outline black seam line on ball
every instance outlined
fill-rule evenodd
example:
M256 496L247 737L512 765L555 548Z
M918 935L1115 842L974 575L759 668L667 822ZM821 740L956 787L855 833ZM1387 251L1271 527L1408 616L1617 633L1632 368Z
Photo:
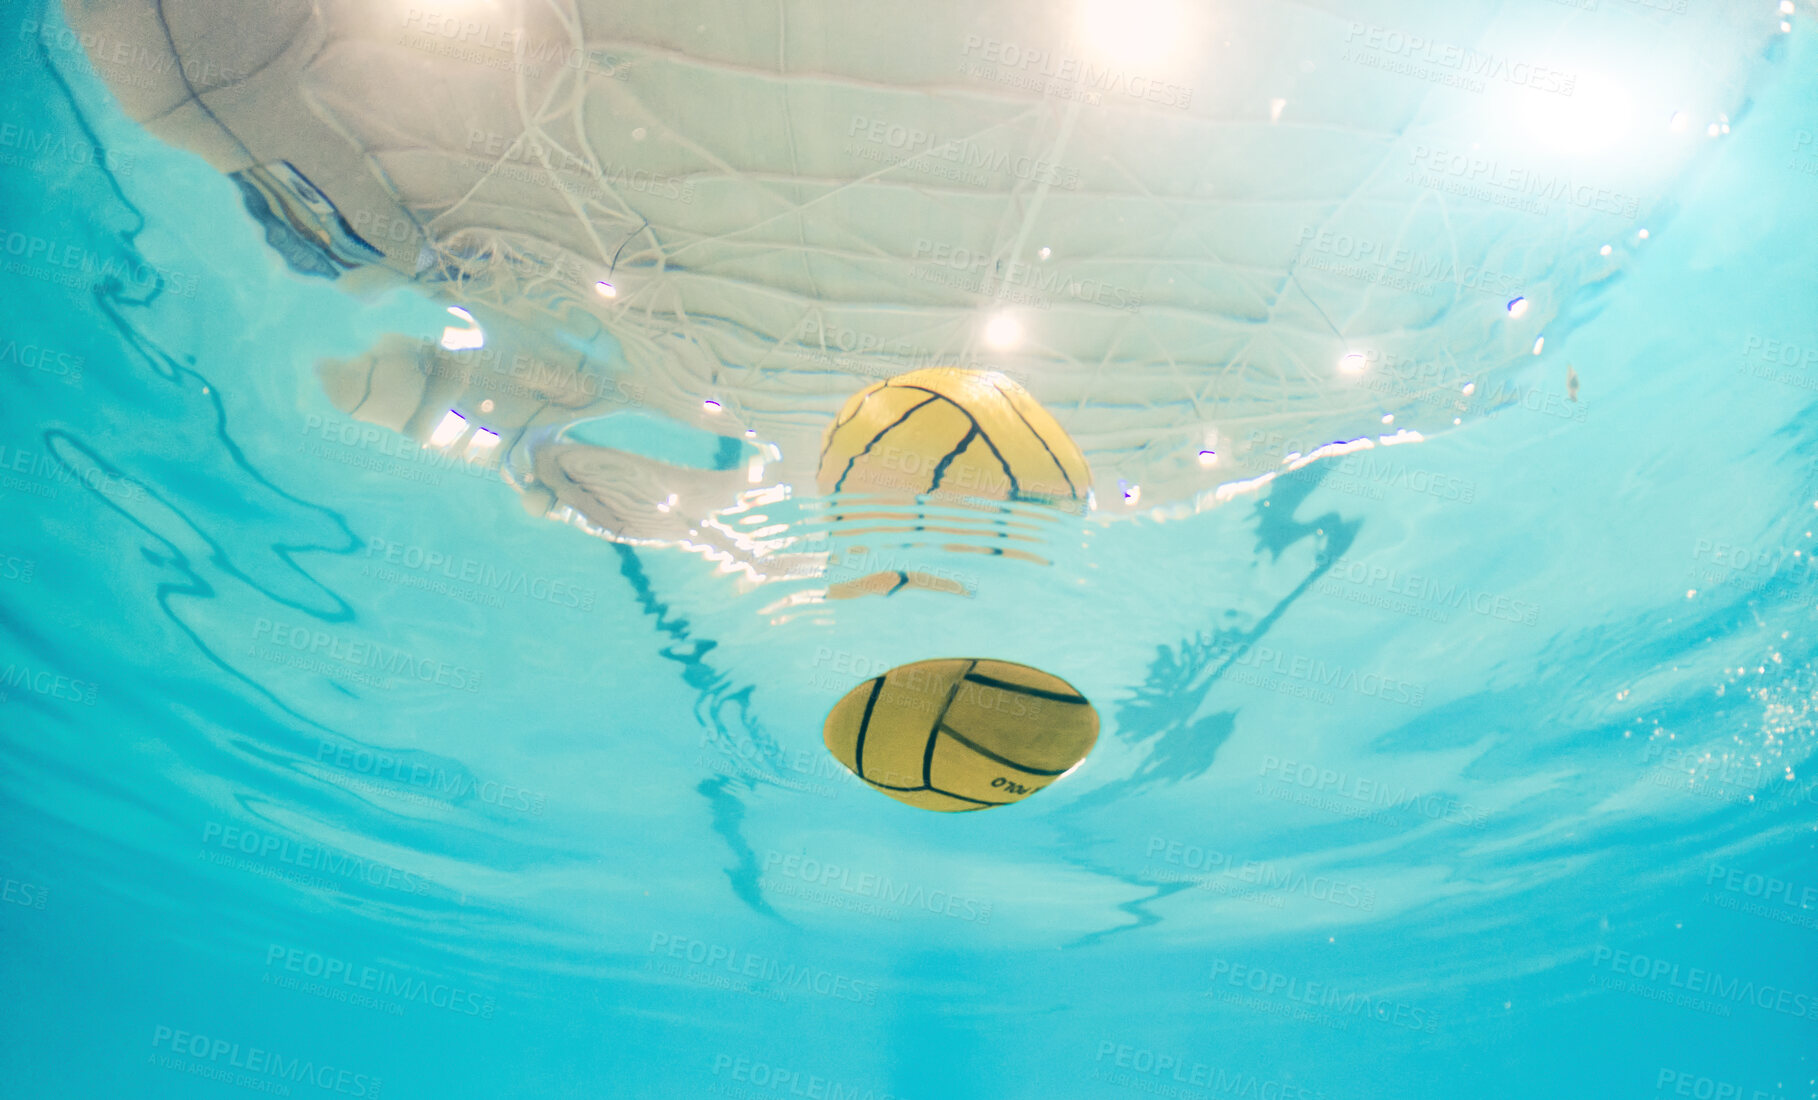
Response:
M1063 775L1069 769L1047 770L1034 768L1003 757L971 740L943 722L937 728L979 754L1004 765L1029 774L1053 777Z
M928 788L932 793L936 793L959 800L974 803L981 807L1005 805L1010 804L1006 802L995 802L977 799L956 794L937 787Z
M822 449L817 460L817 465L824 461L840 429L853 421L863 409L863 402L861 401L851 414L842 419L837 419L833 426L826 434Z
M838 493L843 487L843 483L850 474L857 460L867 455L873 446L887 433L904 422L917 411L939 399L939 394L905 411L898 419L887 426L869 441L862 450L849 459L847 466L834 486L834 491Z
M930 393L946 401L966 417L974 430L985 443L999 463L1009 481L1012 498L1020 496L1021 490L1017 479L1006 461L993 444L988 433L983 432L982 428L971 412L947 396L936 391L918 386L906 385L895 388L914 389Z
M932 481L928 491L933 492L939 489L940 484L951 462L965 452L974 439L982 438L976 425L973 425L955 448L944 455L934 468Z
M872 690L867 700L856 742L854 762L855 770L860 777L864 777L863 764L863 748L874 706L883 685L884 677L877 677L872 680Z
M931 770L936 742L946 713L956 696L962 682L977 664L977 659L969 660L966 670L960 677L956 677L945 701L935 717L929 733L924 756L924 785L933 788Z
M842 419L838 418L828 432L818 459L817 463L824 461L835 437L840 429L857 417L863 406L864 402L862 400L856 403L851 413Z
M1078 497L1078 489L1072 481L1063 464L1051 448L1043 435L1034 428L1016 405L1013 399L994 382L991 387L1001 394L1021 422L1025 425L1041 445L1063 477L1073 495Z
M968 673L964 678L974 683L992 687L1007 691L1052 701L1084 705L1089 705L1089 701L1082 696L1064 694L1002 681L987 676Z
M988 434L981 433L980 437L999 463L1010 483L1010 495L1012 499L1020 499L1022 495L1022 490L1017 478L1010 468L1008 463L997 449Z

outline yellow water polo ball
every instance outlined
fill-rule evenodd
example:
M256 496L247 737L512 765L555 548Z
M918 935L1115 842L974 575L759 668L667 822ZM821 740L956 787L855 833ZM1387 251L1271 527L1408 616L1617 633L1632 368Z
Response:
M824 741L834 757L861 779L886 795L913 806L938 811L971 811L1016 802L1044 788L1080 764L1096 742L1099 720L1093 705L1064 680L1027 666L988 659L933 659L903 665L854 687L831 710L824 724Z
M938 367L912 371L871 386L849 399L825 433L816 481L824 495L841 491L907 497L931 494L1084 506L1091 476L1082 452L1050 414L1018 383L1000 372Z

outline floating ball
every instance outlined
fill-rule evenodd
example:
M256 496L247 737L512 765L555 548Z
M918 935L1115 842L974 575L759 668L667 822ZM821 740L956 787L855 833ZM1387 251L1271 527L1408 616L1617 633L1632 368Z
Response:
M855 687L832 708L823 727L827 749L852 772L882 793L913 806L940 811L976 810L1019 801L1050 784L1079 764L1095 745L1099 719L1091 703L1062 679L1020 664L984 659L940 659L907 663Z
M912 371L870 386L849 400L825 433L816 483L824 494L842 491L909 497L931 494L1084 506L1091 476L1082 452L1050 414L1014 380L998 372L939 367Z

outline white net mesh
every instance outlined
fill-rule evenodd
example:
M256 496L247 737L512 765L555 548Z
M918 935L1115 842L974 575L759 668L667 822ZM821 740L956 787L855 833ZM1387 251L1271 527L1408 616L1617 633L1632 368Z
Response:
M580 332L597 321L623 351L609 370L632 379L658 411L695 425L777 444L771 477L807 483L820 429L849 394L870 381L932 362L994 366L1023 381L1075 437L1093 465L1101 510L1207 505L1218 490L1334 441L1411 439L1545 386L1547 401L1597 400L1611 392L1591 367L1537 362L1537 341L1570 331L1569 306L1619 274L1664 220L1672 187L1745 102L1745 83L1780 19L1771 4L1693 6L1683 13L1626 2L1192 5L1165 0L1052 6L1030 2L885 6L787 2L734 9L561 0L271 3L242 0L67 2L69 20L132 113L228 170L288 160L394 268L466 304L491 305L529 328ZM108 60L115 41L182 59L161 85Z

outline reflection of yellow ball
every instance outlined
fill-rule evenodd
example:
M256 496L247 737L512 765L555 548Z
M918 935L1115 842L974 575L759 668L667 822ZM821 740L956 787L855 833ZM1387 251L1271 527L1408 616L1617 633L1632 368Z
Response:
M1065 681L1024 665L984 659L941 659L909 663L855 687L832 708L824 725L824 738L831 753L859 777L891 797L917 807L945 811L975 810L1022 800L1074 768L1095 745L1099 719L1092 705Z
M1011 378L997 372L941 367L912 371L871 386L849 400L824 436L817 481L822 493L841 491L907 496L934 493L986 499L1084 504L1091 476L1083 454L1051 415Z

